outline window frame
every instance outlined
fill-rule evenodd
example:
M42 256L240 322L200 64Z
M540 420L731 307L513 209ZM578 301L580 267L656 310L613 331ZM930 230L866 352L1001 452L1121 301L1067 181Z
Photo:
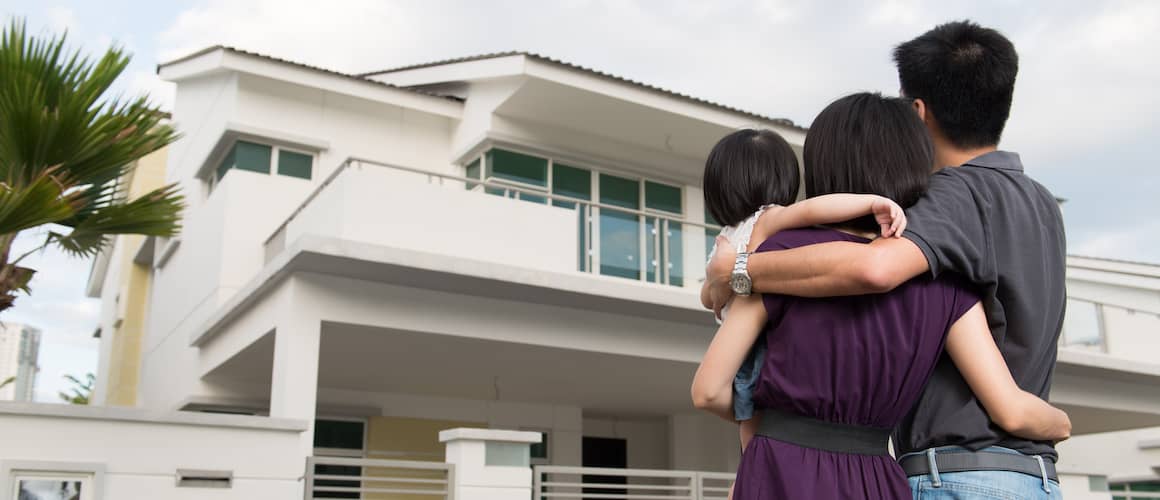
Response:
M78 480L82 483L81 500L102 500L106 467L103 463L42 461L1 461L0 466L0 500L17 500L21 479L41 479L71 481Z
M318 162L318 156L317 152L291 147L285 147L278 145L271 145L274 149L271 159L271 171L270 175L274 175L311 182L314 180L315 167ZM305 178L282 174L280 168L280 158L283 151L299 154L310 158L310 178Z

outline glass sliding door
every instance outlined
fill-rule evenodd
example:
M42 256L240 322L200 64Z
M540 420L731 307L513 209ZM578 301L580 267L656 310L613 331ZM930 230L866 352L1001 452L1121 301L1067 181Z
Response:
M599 220L600 250L600 274L640 280L641 276L641 250L642 230L640 217L634 213L620 211L610 208L601 208ZM601 173L599 177L600 202L604 204L636 210L640 210L640 181Z

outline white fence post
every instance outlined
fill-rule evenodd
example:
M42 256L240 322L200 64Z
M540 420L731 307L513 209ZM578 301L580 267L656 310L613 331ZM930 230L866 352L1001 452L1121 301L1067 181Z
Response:
M439 435L440 442L446 444L446 462L455 465L454 482L448 486L455 500L528 500L532 493L532 470L530 464L530 445L541 441L541 433L486 429L459 428L441 431Z

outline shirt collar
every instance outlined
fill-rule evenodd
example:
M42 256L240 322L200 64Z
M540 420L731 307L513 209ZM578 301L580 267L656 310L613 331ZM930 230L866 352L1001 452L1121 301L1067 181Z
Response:
M1017 153L999 150L995 150L976 157L964 163L964 166L969 166L1009 170L1013 170L1022 172L1023 168L1020 157Z

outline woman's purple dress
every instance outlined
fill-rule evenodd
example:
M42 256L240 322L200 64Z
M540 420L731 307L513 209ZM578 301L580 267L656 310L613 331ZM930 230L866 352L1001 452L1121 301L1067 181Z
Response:
M977 296L957 280L918 277L885 294L814 299L765 294L764 301L769 319L764 331L768 348L754 397L757 409L770 408L832 422L893 429L914 405L943 350L944 339L949 327L978 301ZM807 499L911 499L904 472L890 457L837 453L793 445L758 435L749 444L740 463L734 493L734 500ZM781 232L763 243L758 251L785 249L832 241L869 242L862 238L827 229L802 229Z

